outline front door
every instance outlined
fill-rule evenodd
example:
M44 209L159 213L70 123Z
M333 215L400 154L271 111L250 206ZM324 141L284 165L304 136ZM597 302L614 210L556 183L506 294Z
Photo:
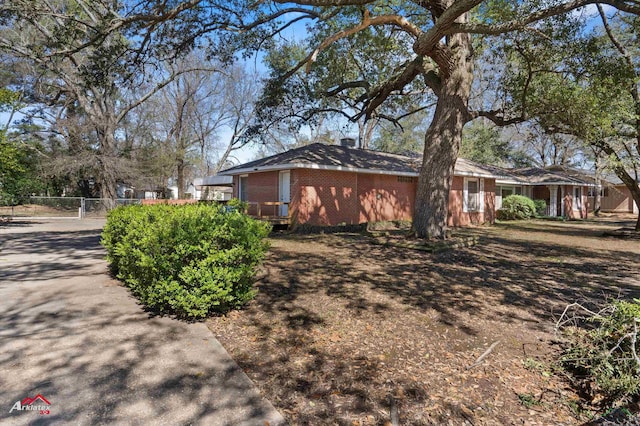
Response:
M279 174L279 202L284 203L288 203L279 206L279 216L287 217L289 212L288 205L290 201L290 171L281 171Z

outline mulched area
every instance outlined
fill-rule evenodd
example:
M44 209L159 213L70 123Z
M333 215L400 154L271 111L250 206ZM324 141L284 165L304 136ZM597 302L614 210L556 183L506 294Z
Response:
M275 236L258 282L259 295L246 309L208 320L208 326L267 398L293 425L387 425L396 412L402 425L506 425L579 424L587 420L589 412L566 380L549 367L555 343L554 320L567 303L595 298L640 296L640 277L637 264L640 257L640 243L601 236L611 225L595 223L518 222L510 224L464 231L479 238L479 243L473 247L433 253L392 246L373 245L369 236L353 234Z

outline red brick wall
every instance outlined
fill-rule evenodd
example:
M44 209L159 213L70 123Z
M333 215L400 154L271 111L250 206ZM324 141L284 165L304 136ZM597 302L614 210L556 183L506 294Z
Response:
M353 224L390 220L411 220L413 213L417 183L417 177L409 181L394 175L384 175L311 169L292 169L291 174L291 191L290 214L293 223L302 224L324 225ZM470 224L493 223L495 219L495 179L484 178L485 203L484 212L462 213L463 177L454 177L450 194L449 217L449 226L465 226ZM249 201L255 202L278 201L278 171L272 172L249 173L248 192ZM238 176L234 176L234 197L238 196Z
M249 200L255 202L278 202L279 171L269 171L265 172L252 173L248 175L247 192Z
M358 196L360 207L358 222L372 222L394 220L411 220L413 213L417 183L417 178L408 178L389 175L358 174Z
M335 225L343 223L350 224L359 224L359 210L357 192L357 174L352 172L345 172L310 169L295 169L292 174L292 218L297 224L307 223L315 225Z
M464 183L464 177L458 176L453 176L449 197L448 226L466 226L473 224L494 223L495 219L495 179L488 178L484 178L484 212L463 212L463 205Z
M495 197L496 183L495 179L484 178L484 183L485 198L484 217L484 221L490 223L495 223L495 216L496 206L495 201L496 203Z
M292 218L299 224L305 223L320 225L354 224L387 220L410 220L414 205L416 184L415 179L409 182L399 181L397 176L307 169L297 169L292 171Z
M299 169L292 169L290 177L291 185L290 192L290 196L289 215L293 224L300 223L298 218L300 210L301 201L301 186L302 182L306 177L305 170Z
M630 192L626 186L616 186L607 188L607 197L602 197L601 202L601 210L605 212L633 212L633 199L631 196Z
M140 201L144 205L166 204L177 205L189 204L198 202L198 200L190 199L144 199Z

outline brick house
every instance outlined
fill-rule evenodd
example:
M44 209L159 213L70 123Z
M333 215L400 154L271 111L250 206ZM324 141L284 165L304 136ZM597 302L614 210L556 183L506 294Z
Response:
M639 211L638 206L633 199L631 192L623 182L615 175L611 174L604 177L605 182L602 186L601 211L605 212L622 213L631 213L638 214ZM640 180L638 180L636 184L640 185Z
M220 172L219 176L233 176L233 196L250 203L249 214L292 225L306 224L326 226L395 220L412 220L420 158L353 148L345 145L327 145L316 143L262 159L243 164ZM481 165L460 158L456 164L449 197L449 226L465 226L470 224L493 223L495 219L495 183L497 178L505 177L505 170Z
M547 207L546 216L555 217L565 217L569 219L583 219L588 217L588 211L593 209L592 198L588 198L596 188L595 180L583 171L560 166L552 166L545 168L534 167L509 170L509 177L497 179L496 196L496 209L500 209L502 205L502 198L512 194L524 195L532 199L540 199L545 200Z
M633 199L633 198L629 189L625 184L614 184L603 187L603 194L601 200L601 211L605 212L622 213L631 213L638 214L639 210L638 206Z

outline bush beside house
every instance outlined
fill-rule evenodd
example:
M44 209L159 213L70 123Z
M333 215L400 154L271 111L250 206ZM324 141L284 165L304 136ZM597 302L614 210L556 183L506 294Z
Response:
M218 205L200 203L184 205L156 205L119 207L109 213L102 237L112 272L128 286L144 305L164 313L171 313L186 318L202 318L213 312L224 312L243 305L254 297L253 285L256 268L263 260L267 245L264 239L270 231L270 225L253 219L240 211L230 211Z
M547 206L546 200L542 199L533 199L536 208L536 212L537 216L543 216L546 214L546 210Z
M537 213L537 207L535 202L531 199L525 196L519 195L510 195L503 200L501 209L497 210L497 218L501 220L518 220L529 219L535 217Z

